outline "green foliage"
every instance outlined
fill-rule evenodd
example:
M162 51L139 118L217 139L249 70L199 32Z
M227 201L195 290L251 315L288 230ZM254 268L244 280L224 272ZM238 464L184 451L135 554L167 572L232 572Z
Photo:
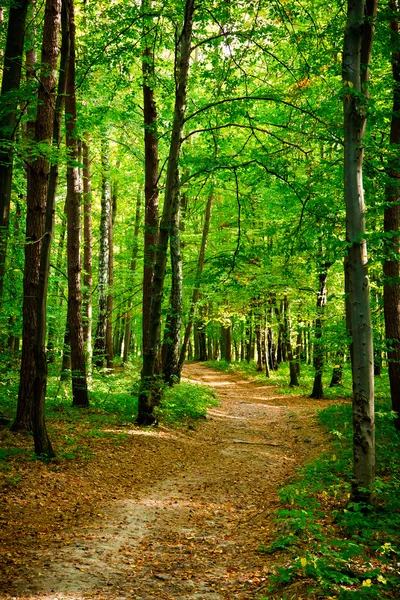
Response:
M386 401L378 401L377 414L378 475L376 489L378 504L376 508L350 502L352 450L351 406L344 404L329 407L319 413L320 421L331 434L331 447L329 451L300 470L295 480L280 490L281 501L287 507L277 512L276 521L279 534L268 547L261 546L260 550L269 553L284 552L288 554L285 566L278 568L271 578L271 592L284 592L285 586L294 581L310 588L310 578L314 582L312 588L319 596L353 600L364 598L397 598L400 591L400 575L393 563L398 561L400 550L400 435L393 428L393 416Z
M161 406L157 409L157 414L163 421L174 424L189 423L196 419L205 418L208 408L217 405L218 401L213 391L206 386L199 384L195 384L183 382L178 385L166 388L161 402Z

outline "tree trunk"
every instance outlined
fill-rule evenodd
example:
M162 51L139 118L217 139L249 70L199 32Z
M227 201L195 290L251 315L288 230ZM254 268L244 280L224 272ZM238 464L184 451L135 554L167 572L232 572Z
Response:
M23 317L23 341L17 413L13 427L13 431L30 430L33 426L33 391L36 371L34 350L37 320L37 290L39 278L39 270L41 242L44 231L44 215L47 197L49 170L48 159L45 154L34 159L27 167L27 201L26 234L27 241L25 248ZM35 144L50 145L53 131L53 121L58 53L58 33L60 21L61 0L46 0L41 63L46 65L41 74L38 95L38 104L36 116L34 140Z
M201 282L201 278L204 266L206 248L210 225L212 204L213 202L213 192L211 191L208 197L206 208L201 242L197 264L195 281L188 318L188 323L185 329L184 337L179 360L181 370L182 368L186 355L186 354L196 312L196 306L198 302Z
M151 295L154 275L155 250L158 240L158 171L159 167L157 125L157 109L154 94L155 79L154 66L154 35L152 34L154 23L152 17L143 17L144 44L142 64L143 82L144 128L145 168L145 212L144 235L144 259L143 282L142 331L142 343L143 353L150 352L149 345ZM142 10L144 14L151 12L153 1L149 0L142 0Z
M178 188L176 192L178 197L174 202L171 218L170 235L170 248L172 280L170 299L169 328L169 339L167 344L165 361L163 364L163 371L164 381L171 386L175 383L180 381L181 373L181 367L179 359L182 319L182 262L180 246L180 204ZM178 171L175 176L178 178ZM175 185L178 187L178 180Z
M364 151L363 140L365 133L368 101L366 87L368 79L376 11L376 0L368 0L365 6L363 0L348 0L347 20L344 38L343 65L343 77L347 92L343 95L344 111L344 188L346 207L346 236L348 247L348 279L349 293L347 299L351 316L353 395L353 431L354 474L353 499L373 502L374 497L375 457L374 393L372 330L370 308L366 240L365 242L365 209L362 173ZM366 7L368 19L364 13Z
M103 134L102 143L102 185L101 208L100 235L99 267L98 270L98 311L93 360L97 367L103 368L106 351L107 306L107 294L109 270L109 254L110 248L109 244L110 238L109 232L111 219L111 193L109 175L109 152L108 143Z
M123 364L128 363L129 352L131 341L131 333L132 305L133 281L133 277L136 270L138 247L138 239L140 224L140 213L142 193L138 191L136 204L136 208L134 232L131 263L130 267L129 282L128 288L130 297L129 300L129 307L126 314L125 325L124 341Z
M263 371L262 350L261 329L261 327L259 323L256 326L255 331L256 335L257 355L257 359L256 370L257 372L261 372Z
M314 379L313 388L310 397L316 399L323 399L323 386L322 379L324 364L324 349L322 345L322 338L323 318L327 297L326 281L330 264L328 264L322 265L322 269L319 275L319 287L317 295L315 328L314 357L315 376Z
M49 181L45 219L45 230L41 247L39 275L37 294L37 321L34 351L35 359L34 404L33 434L34 438L35 452L38 456L53 457L54 453L47 432L44 417L44 411L47 382L46 337L47 313L47 297L50 263L50 256L51 244L54 232L54 220L56 200L56 193L58 182L58 161L54 161L50 168ZM69 58L70 44L68 11L65 0L63 0L61 10L62 36L60 70L53 122L53 147L59 150L61 137L61 120L66 90L67 70ZM58 49L58 38L60 22L60 14L54 14L53 29L51 37L53 45Z
M386 189L386 207L384 213L384 230L387 235L385 249L386 253L383 268L385 278L384 283L384 305L385 329L388 348L388 366L392 408L397 414L395 421L396 428L400 430L400 290L400 262L398 257L400 250L400 239L398 233L400 229L400 192L399 181L400 177L399 158L400 134L400 61L399 8L397 0L391 0L389 4L393 16L390 24L392 48L394 49L392 56L393 94L393 110L391 119L390 142L390 149L391 153L388 166L389 183Z
M114 182L111 205L112 205L109 217L109 250L108 273L107 313L107 315L105 349L107 365L107 368L112 369L113 367L113 298L114 274L114 245L113 238L114 226L117 208L118 190L116 182ZM117 170L119 167L119 162L117 165Z
M76 137L76 107L75 84L75 33L74 0L67 0L69 12L70 34L70 58L68 68L66 104L66 140L68 156L67 171L67 222L68 226L67 247L68 275L68 318L70 334L72 381L73 405L79 407L85 407L89 406L83 336L82 315L81 272L80 252L81 242L80 238L81 224L81 197L79 171L77 166L78 160L78 145Z
M83 283L83 336L86 347L86 353L90 362L92 354L92 247L93 243L92 230L92 203L91 180L90 162L89 139L87 135L82 144L83 174L83 195L84 217L84 251L83 268L84 272Z
M28 4L28 0L18 0L10 5L3 68L3 73L1 90L2 112L0 119L0 303L3 292L9 221L13 162L13 155L12 142L14 138L17 120L16 113L19 101L18 96L15 92L19 89L20 84L26 20Z
M176 88L175 105L167 170L164 203L156 254L156 258L150 308L150 319L151 327L149 332L148 345L144 350L141 389L139 396L139 408L137 420L137 424L152 424L155 420L153 412L160 399L160 382L155 372L156 361L160 344L161 318L161 310L165 276L170 225L175 202L179 199L176 188L178 167L181 145L181 139L184 123L191 42L193 22L194 0L186 0L184 24L179 40L180 44L176 67Z

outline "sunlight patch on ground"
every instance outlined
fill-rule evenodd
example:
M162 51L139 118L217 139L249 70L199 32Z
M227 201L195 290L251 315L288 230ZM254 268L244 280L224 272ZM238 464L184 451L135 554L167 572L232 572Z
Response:
M177 436L169 432L164 431L146 430L133 429L125 430L127 429L122 430L118 429L107 429L106 432L111 433L116 433L130 435L153 437L168 439L177 439Z

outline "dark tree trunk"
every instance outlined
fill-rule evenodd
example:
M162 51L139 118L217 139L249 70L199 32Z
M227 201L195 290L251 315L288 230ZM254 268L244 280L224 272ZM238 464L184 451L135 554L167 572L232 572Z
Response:
M83 268L84 272L83 281L83 336L86 347L86 353L90 360L92 353L92 249L93 239L92 228L92 199L90 162L89 139L87 135L86 138L82 143L83 174L83 196L84 218L84 247Z
M197 265L195 282L192 297L189 313L188 323L185 329L184 337L179 360L180 368L182 368L185 358L195 316L197 303L198 303L202 272L204 267L205 255L210 225L212 204L213 200L213 193L211 192L208 197L205 214L202 237Z
M370 503L374 502L375 456L374 392L372 328L370 308L367 253L365 235L365 216L366 212L362 178L364 150L363 140L366 128L368 95L367 87L377 4L376 0L348 0L347 20L344 37L343 64L343 76L345 93L343 93L344 113L344 191L346 206L346 237L348 249L347 266L349 294L346 299L351 317L353 394L353 436L354 470L353 500L362 500Z
M47 157L43 155L36 158L28 165L27 178L27 206L26 231L27 243L25 249L23 318L23 341L17 413L13 427L14 431L33 429L34 384L36 371L34 350L37 320L37 289L38 285L41 242L44 231L44 216L47 196L49 172L50 167ZM60 22L61 0L46 0L41 63L47 65L41 74L38 95L38 106L36 115L34 140L36 144L50 144L53 132L53 121L58 53L58 33ZM47 443L43 436L44 447Z
M328 270L330 264L326 263L319 274L319 287L317 295L316 311L315 330L314 355L315 376L314 379L313 388L310 397L315 399L319 399L323 398L323 386L322 379L324 364L324 349L322 345L322 335L324 311L326 303L327 293L326 285Z
M2 297L3 290L9 221L13 160L12 142L14 138L17 120L16 115L19 100L15 93L20 85L26 19L28 4L28 0L18 0L11 4L7 28L7 35L3 66L3 73L1 91L2 113L0 120L0 302Z
M144 37L144 45L142 65L143 81L144 125L145 169L145 212L144 235L144 268L143 275L142 342L143 354L149 351L150 312L152 288L154 275L155 251L158 239L158 164L157 109L154 94L155 79L154 66L154 37L152 33L154 26L153 19L145 16L143 21ZM152 6L152 0L142 0L142 10L144 14L151 12Z
M160 402L160 381L155 372L155 368L160 344L161 318L161 310L166 267L170 225L175 202L179 199L176 188L178 167L181 145L181 140L184 122L191 42L193 22L194 0L186 0L184 23L182 31L179 37L179 48L176 67L176 86L175 105L167 170L164 203L157 248L150 308L150 319L151 327L149 332L148 345L144 350L141 389L139 396L139 408L137 420L137 424L152 424L156 420L153 413L155 406Z
M207 338L207 360L209 361L213 360L213 341L210 335L208 335Z
M260 324L257 324L255 330L256 337L257 353L257 358L256 371L259 372L263 371L262 350L261 329L261 328Z
M391 153L388 166L389 183L386 190L386 206L384 214L384 230L387 235L385 248L386 254L383 269L385 278L384 285L384 308L386 339L388 340L388 364L392 409L398 415L395 421L396 428L400 429L400 290L400 263L399 259L400 243L398 233L400 229L400 189L399 185L400 173L399 163L400 129L400 59L399 8L397 0L391 0L389 4L393 16L390 24L392 48L394 49L392 57L393 93L393 110L391 119L390 146Z
M47 433L44 417L44 411L47 382L47 366L45 342L46 338L47 312L47 297L50 263L50 254L51 244L54 232L54 220L58 179L58 160L50 168L45 219L45 233L42 241L40 259L39 277L37 295L37 324L34 350L35 360L34 405L33 431L35 448L35 453L49 458L55 456ZM62 109L64 104L70 45L68 12L65 0L63 0L61 13L62 35L60 70L56 101L55 105L53 127L53 147L58 150L60 146ZM52 42L57 50L60 19L60 15L52 12L50 16L54 17L53 24Z
M164 381L171 386L175 383L180 381L181 373L181 366L179 359L182 319L182 262L180 246L180 202L178 197L174 203L171 217L170 234L170 254L171 260L172 282L170 298L170 309L168 326L169 330L169 340L166 349L166 356L163 365L163 371ZM178 180L175 184L177 188L176 194L178 195ZM178 178L178 171L175 176Z
M111 193L109 175L109 153L108 142L103 136L102 143L102 185L101 208L100 235L99 270L98 271L98 313L95 339L93 360L97 367L103 368L106 351L107 308L107 293L108 289L110 238L109 232L111 219Z
M68 318L70 334L72 381L73 405L79 407L85 407L89 406L83 336L82 315L81 272L80 252L81 244L80 238L81 224L81 199L79 173L77 165L78 161L78 142L76 136L76 107L75 84L75 33L74 0L67 0L69 12L70 36L70 58L68 68L66 104L66 141L68 154L67 175L67 222L68 226L67 249L68 271Z

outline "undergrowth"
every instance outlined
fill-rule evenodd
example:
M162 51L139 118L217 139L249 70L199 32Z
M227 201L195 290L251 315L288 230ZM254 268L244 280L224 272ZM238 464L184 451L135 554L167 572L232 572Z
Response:
M387 402L378 401L377 406L377 479L376 490L378 502L375 508L349 502L350 492L352 453L351 405L330 406L319 413L320 420L330 433L332 438L331 451L301 469L295 480L280 490L280 497L283 506L276 515L276 525L279 533L269 547L261 546L260 550L269 554L279 553L284 562L270 578L269 596L264 599L297 597L292 594L293 587L304 589L303 593L313 594L317 598L336 598L354 600L366 598L384 599L400 598L400 435L394 430L392 413Z

